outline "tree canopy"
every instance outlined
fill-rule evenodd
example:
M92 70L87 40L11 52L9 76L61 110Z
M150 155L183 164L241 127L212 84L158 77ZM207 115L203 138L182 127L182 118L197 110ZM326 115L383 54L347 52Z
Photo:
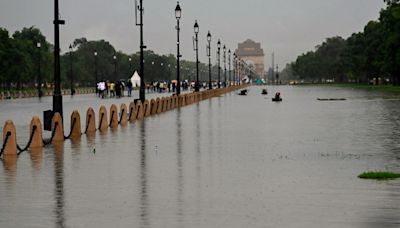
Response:
M400 84L400 0L385 0L387 7L381 10L378 21L371 21L365 26L363 31L352 35L346 39L339 37L326 38L326 41L316 47L315 51L310 51L297 57L296 61L287 66L292 73L291 77L301 79L319 82L323 79L333 79L337 82L346 82L350 81L357 82L367 82L373 78L388 78L395 86Z

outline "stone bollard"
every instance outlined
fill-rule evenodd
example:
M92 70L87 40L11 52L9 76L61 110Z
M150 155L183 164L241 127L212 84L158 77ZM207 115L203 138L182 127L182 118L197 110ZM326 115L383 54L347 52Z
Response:
M81 132L81 120L79 112L76 110L75 109L71 115L71 119L70 124L71 133L70 137L72 138L76 138L81 137L82 133ZM74 122L74 126L73 124Z
M160 114L162 112L163 106L163 100L159 98L156 99L157 103L157 114Z
M171 97L166 97L166 111L172 110L171 109L171 104L172 100Z
M30 128L30 132L32 132L32 130L35 126L36 128L36 129L31 142L29 149L38 148L42 148L43 146L43 136L42 125L39 117L35 116L33 116L31 121Z
M129 106L129 116L128 120L132 123L134 123L136 120L137 114L136 110L136 106L134 102L131 102Z
M177 106L178 101L178 97L176 96L172 96L171 98L172 100L171 109L175 109Z
M153 115L157 114L157 107L158 109L157 104L156 100L152 99L151 100L150 102L151 106L151 115Z
M96 132L95 117L95 113L93 109L93 108L90 107L87 111L86 114L86 124L85 133L88 135L92 135Z
M144 117L144 108L142 103L139 99L136 103L136 111L137 117L135 117L139 120L142 120Z
M117 128L118 126L118 113L117 108L115 104L112 104L110 108L110 122L109 126L112 128Z
M147 117L151 115L151 106L149 101L147 100L145 100L143 104L144 108L144 117Z
M52 132L54 132L54 136L52 140L52 143L57 143L64 142L64 133L63 128L62 119L61 115L57 112L56 112L53 117L52 122L51 129L52 127ZM56 127L57 124L57 129Z
M3 156L12 155L16 156L17 154L16 132L16 130L15 126L11 120L7 120L3 128L3 143L6 144L1 146L4 147ZM7 137L7 142L6 140Z
M102 105L99 110L99 122L98 127L100 131L102 131L107 130L108 126L108 124L107 111L104 105Z
M128 122L127 107L123 102L120 106L120 124L124 126L124 124L125 126Z
M164 97L161 98L162 102L163 105L162 106L162 112L166 112L167 102L166 98Z

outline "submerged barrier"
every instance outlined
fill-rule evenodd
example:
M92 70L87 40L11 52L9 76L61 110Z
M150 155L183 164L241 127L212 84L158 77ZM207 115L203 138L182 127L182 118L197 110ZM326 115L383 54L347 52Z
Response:
M0 149L0 158L6 156L16 156L26 151L52 144L58 144L63 142L67 139L73 139L80 138L82 134L90 135L94 135L97 130L103 132L110 128L114 129L121 125L126 125L128 122L133 123L137 120L142 120L147 117L152 116L181 107L195 103L243 88L247 86L245 83L244 85L237 85L224 88L203 91L195 93L189 93L176 96L163 97L144 101L143 103L139 100L130 103L128 109L125 104L121 104L119 113L116 104L111 105L109 112L109 116L105 105L101 106L98 113L98 124L96 129L96 115L94 109L89 107L86 113L85 124L85 131L81 133L81 118L78 111L73 111L71 115L70 128L69 134L65 136L62 122L62 118L58 112L54 114L51 124L51 137L48 139L43 139L43 135L42 124L39 117L33 116L30 125L30 135L28 143L22 148L17 142L17 134L15 126L11 120L7 120L4 125L3 132L3 144Z

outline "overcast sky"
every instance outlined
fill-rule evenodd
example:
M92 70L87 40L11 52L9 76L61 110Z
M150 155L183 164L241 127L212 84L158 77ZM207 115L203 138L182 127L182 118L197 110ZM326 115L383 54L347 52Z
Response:
M265 63L268 68L271 64L271 52L275 51L276 61L281 67L294 60L297 56L307 51L312 50L326 38L338 35L347 37L354 32L362 31L367 22L378 18L380 9L384 7L383 0L224 0L180 0L182 10L181 27L181 51L183 55L183 59L194 60L195 56L192 45L193 27L196 18L200 27L199 55L202 62L207 61L206 52L206 34L209 29L213 39L212 61L215 62L215 44L218 38L229 48L233 50L237 48L237 44L249 38L261 44L266 55ZM139 28L134 26L134 0L60 0L60 16L67 24L60 27L61 47L64 52L70 43L76 38L85 37L89 40L95 40L104 39L110 41L116 49L128 53L133 53L139 50ZM12 33L25 27L35 26L42 31L50 43L54 43L53 30L54 0L0 0L0 27L4 27ZM176 4L176 0L143 0L145 9L144 22L144 34L145 44L148 48L160 54L176 53L176 22L174 11Z

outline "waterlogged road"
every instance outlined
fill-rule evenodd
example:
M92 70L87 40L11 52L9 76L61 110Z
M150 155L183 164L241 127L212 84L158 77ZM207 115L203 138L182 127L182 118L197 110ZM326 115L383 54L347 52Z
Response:
M365 171L383 170L400 171L400 99L359 90L311 87L268 87L270 95L262 96L260 87L251 87L248 96L239 96L233 93L207 100L153 117L89 138L84 135L80 141L67 141L60 147L49 146L40 151L22 154L17 161L5 160L0 164L0 227L194 227L333 227L400 227L400 180L379 182L358 179L357 175ZM17 124L19 141L26 142L28 133L27 126L32 115L41 115L41 111L52 105L27 99L14 101L0 102L0 123L11 117ZM99 100L90 95L65 98L65 112L68 116L74 108L84 113L89 105L97 111L100 104L129 103L130 99L112 100ZM283 96L283 103L271 103L271 94L279 90ZM347 98L347 101L317 101L317 98Z

